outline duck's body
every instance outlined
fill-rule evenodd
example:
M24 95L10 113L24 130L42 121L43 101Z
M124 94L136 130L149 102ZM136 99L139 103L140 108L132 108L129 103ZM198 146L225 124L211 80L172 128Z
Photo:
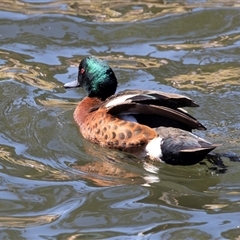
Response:
M116 91L117 81L112 69L103 61L93 57L89 57L82 60L79 66L79 71L78 80L71 83L65 84L65 87L72 87L83 86L88 92L88 96L81 101L75 110L74 114L74 118L77 123L84 138L92 142L99 144L104 147L109 147L137 154L143 157L148 156L153 160L157 160L176 165L191 165L201 161L207 154L217 146L191 133L191 129L205 130L205 127L185 111L180 108L185 107L194 107L198 106L190 98L176 94L169 94L157 91L126 90L113 95Z
M127 151L131 151L141 146L146 145L146 143L157 136L157 133L147 126L139 124L135 122L128 121L121 119L121 116L114 115L109 113L109 108L101 106L101 101L96 98L89 98L87 97L78 105L74 113L74 119L78 124L83 137L93 142L105 147L110 147L118 149ZM94 108L94 111L90 110Z

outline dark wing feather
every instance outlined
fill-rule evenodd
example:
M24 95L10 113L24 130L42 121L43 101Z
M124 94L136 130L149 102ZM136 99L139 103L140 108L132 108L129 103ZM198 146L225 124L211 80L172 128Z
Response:
M199 107L199 105L197 104L191 99L185 96L177 94L171 93L167 93L159 91L145 90L126 90L118 93L114 95L107 99L107 100L111 100L118 97L125 96L129 95L128 101L139 103L148 104L152 104L160 106L164 106L172 108L191 107Z
M207 129L199 122L193 117L187 113L179 109L173 109L162 106L149 105L136 103L128 103L124 104L118 105L112 107L108 109L108 112L113 115L122 114L128 114L135 115L136 113L136 118L138 119L137 115L154 115L154 118L159 118L164 117L165 120L169 119L180 123L184 125L185 126L187 126L186 129L190 130L194 129L205 130ZM151 122L147 123L148 122L143 122L147 125L151 127ZM155 127L159 127L160 125L158 126L153 126ZM148 116L145 117L148 119ZM163 121L158 121L161 122Z
M139 123L147 125L150 127L158 127L160 126L175 127L190 131L193 129L205 130L206 128L193 117L186 112L178 108L185 107L194 107L199 106L189 98L181 95L170 93L166 93L158 91L138 90L126 90L114 95L110 97L105 101L103 103L101 107L107 108L108 113L113 115L124 114L129 114L134 115Z

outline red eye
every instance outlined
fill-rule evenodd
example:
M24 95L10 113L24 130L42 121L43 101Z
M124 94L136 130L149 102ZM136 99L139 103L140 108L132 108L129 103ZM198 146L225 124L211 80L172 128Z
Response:
M83 68L81 68L80 72L82 75L85 71L85 69Z

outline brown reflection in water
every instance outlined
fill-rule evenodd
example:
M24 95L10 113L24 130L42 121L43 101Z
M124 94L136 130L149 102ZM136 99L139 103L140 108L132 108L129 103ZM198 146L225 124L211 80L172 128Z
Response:
M180 194L178 193L174 193L162 192L162 196L158 198L160 199L159 200L163 201L164 202L168 205L174 206L178 206L179 204L178 198Z
M141 174L130 169L125 168L130 166L123 163L130 160L127 158L128 157L124 154L121 158L118 152L116 152L109 150L104 151L100 151L99 146L92 146L94 145L85 141L85 145L86 153L96 158L91 160L91 162L83 165L75 164L71 166L67 170L67 171L51 167L51 166L42 164L42 163L28 159L18 158L20 157L14 157L12 153L4 149L4 147L0 148L0 161L5 161L14 165L15 166L20 166L24 168L24 171L19 170L19 172L24 172L22 177L30 179L53 180L53 181L60 180L87 179L92 181L98 186L112 186L128 184L143 184L147 182L142 178ZM122 157L126 156L126 157L125 161ZM72 171L71 172L71 168L76 169ZM80 172L76 172L77 169ZM81 159L78 160L81 162Z
M91 4L91 8L89 5L85 7L84 11L81 11L82 7L82 4L74 4L69 7L74 8L81 12L81 15L86 16L92 16L95 21L104 22L134 22L142 20L154 18L167 15L168 14L174 14L183 13L188 11L186 7L179 3L167 4L158 3L150 1L146 1L137 3L132 2L120 1L114 2L116 1L108 1L103 4L95 5ZM135 10L134 7L138 7Z
M8 53L6 52L0 52L0 57L4 56L3 59L7 59L7 63L3 64L5 65L0 65L0 79L15 79L19 81L20 82L25 82L30 85L45 90L51 90L57 86L56 84L50 81L46 81L45 79L40 79L42 78L46 78L46 74L42 73L40 68L37 66L34 67L30 65L31 66L22 63L18 60L8 57Z
M45 100L41 99L38 99L36 100L44 106L49 107L56 107L64 109L72 109L72 108L77 106L78 102L73 102L65 101L61 99L49 99Z
M11 11L22 12L26 14L47 13L58 13L72 15L91 17L96 21L107 22L132 22L156 17L161 16L168 14L187 12L189 8L192 8L192 6L188 6L181 3L159 3L155 1L144 1L136 3L134 2L121 0L119 1L113 1L109 0L103 1L72 1L68 0L62 1L46 2L42 8L42 3L29 3L18 1L14 1L14 6L11 0L2 0L0 4L0 9L7 11ZM137 8L133 7L137 6Z
M150 0L140 1L136 2L123 0L115 1L110 0L100 1L88 0L90 1L74 1L70 0L46 2L43 4L39 2L38 3L32 2L24 2L17 0L13 4L12 0L2 0L0 3L0 8L5 11L18 12L26 14L54 13L87 17L91 17L94 21L105 22L132 22L164 16L170 14L180 14L190 11L194 8L199 7L219 7L223 6L232 7L239 7L240 5L238 1L208 1L210 2L188 1L174 2Z
M49 215L45 214L47 215L37 216L28 217L24 216L25 217L20 216L4 217L0 217L0 227L10 227L19 228L23 228L31 226L40 226L46 224L51 223L58 219L61 216L59 215Z
M182 50L180 49L188 50L192 50L192 51L200 49L213 48L219 47L228 46L233 44L240 39L240 35L236 35L228 36L230 35L226 35L218 37L215 39L207 42L199 43L194 43L188 44L190 43L176 44L156 44L155 46L159 48L160 50L163 49L171 49Z
M124 170L117 166L113 163L102 161L101 163L100 161L96 162L95 161L82 166L76 165L71 166L73 167L73 168L81 171L85 173L81 176L84 180L85 179L91 180L97 186L112 186L130 184L143 184L144 182L142 178L136 174L132 172Z
M161 59L149 57L143 58L134 56L132 57L128 57L118 54L114 54L116 55L101 55L100 58L108 62L111 67L114 68L120 68L135 69L154 68L159 68L160 66L168 64L168 61L164 59ZM78 67L80 62L83 59L78 58L74 58L66 61L70 66ZM95 56L98 57L100 56Z
M141 164L142 161L126 154L122 154L119 152L114 150L101 148L101 147L86 141L87 140L83 140L85 152L90 155L92 159L89 163L82 165L77 163L72 166L75 169L80 170L83 174L80 176L84 179L88 179L94 182L98 186L111 186L129 184L142 184L146 183L140 172L138 172L139 160ZM137 164L137 167L130 166L130 163L134 163Z
M3 161L7 161L7 162L12 164L15 166L20 166L26 168L24 172L28 172L29 173L24 175L24 177L32 179L37 179L41 178L43 180L66 180L73 179L73 177L70 177L70 175L61 170L52 168L51 166L44 165L41 163L28 159L21 159L13 157L12 154L3 148L0 148L0 160ZM29 174L30 172L33 174ZM26 170L29 169L28 171Z
M190 194L177 192L162 192L162 196L158 198L160 199L159 200L164 202L168 205L173 206L183 206L184 202L179 203L179 199L183 197L187 198L190 197ZM201 206L203 209L214 210L219 210L221 209L229 206L229 204L213 203L208 203L210 204L205 204ZM215 198L210 196L207 197L209 198L205 198L210 202L215 200Z
M164 44L158 45L154 45L157 47L161 49L171 49L182 50L180 49L189 50L187 49L192 50L192 49L194 50L198 49L207 48L222 47L223 45L223 43L216 41L212 41L214 42L197 43L187 44L173 44L175 45L170 44L162 45Z
M228 204L205 204L203 207L203 208L211 210L219 210L228 206L230 205Z
M204 72L200 69L198 69L198 72L192 72L188 74L184 74L175 76L170 78L165 78L165 80L170 82L176 87L180 89L190 89L188 90L196 89L202 91L209 89L207 90L211 90L215 91L219 86L223 90L224 88L229 89L229 85L238 85L238 81L240 74L240 69L238 68L230 68L226 69L218 69L217 71L211 72Z

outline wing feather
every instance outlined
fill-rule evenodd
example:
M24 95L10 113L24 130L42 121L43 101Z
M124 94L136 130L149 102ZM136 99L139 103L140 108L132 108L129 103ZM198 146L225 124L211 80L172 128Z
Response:
M177 94L171 93L166 93L158 91L138 90L125 90L114 95L105 100L102 105L97 107L96 109L100 108L107 108L108 113L116 116L119 115L139 115L141 119L145 119L142 124L145 124L151 127L153 126L150 121L154 118L154 122L159 125L163 122L162 119L166 120L171 119L177 127L179 122L179 127L183 129L191 130L193 129L206 130L206 128L196 119L187 113L187 111L180 109L183 107L197 107L198 105L189 98L185 96ZM148 122L146 119L151 115ZM154 127L158 127L155 124Z

